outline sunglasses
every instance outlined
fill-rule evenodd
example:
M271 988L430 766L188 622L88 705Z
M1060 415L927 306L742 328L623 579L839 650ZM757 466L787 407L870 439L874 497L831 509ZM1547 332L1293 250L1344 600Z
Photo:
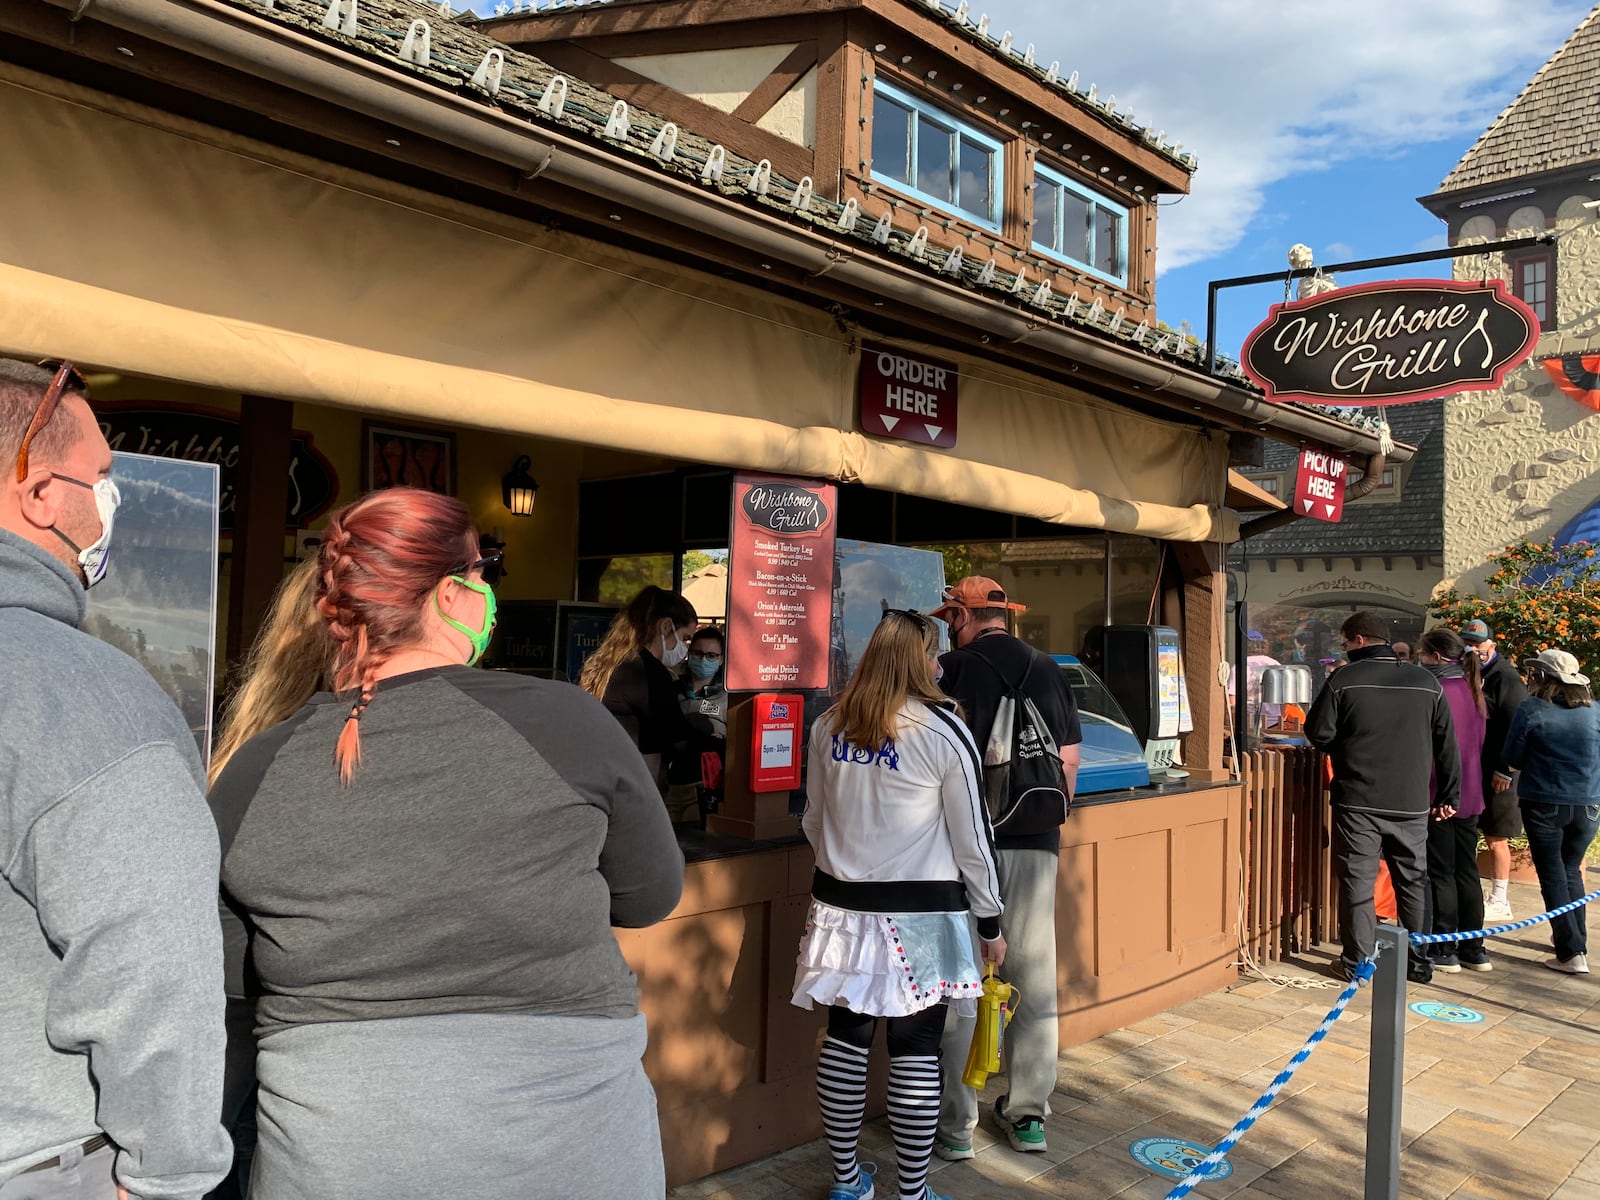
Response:
M25 480L29 472L29 460L31 447L37 436L55 415L63 395L69 391L87 395L87 384L70 360L58 362L45 362L38 364L44 368L56 367L52 381L45 391L24 435L16 460L16 478L19 483Z
M913 622L924 636L928 634L932 627L930 618L914 610L889 608L885 607L879 622L891 616L898 616Z
M453 576L468 576L474 572L478 572L483 582L491 588L495 588L504 576L503 551L495 550L488 554L453 570L449 574Z

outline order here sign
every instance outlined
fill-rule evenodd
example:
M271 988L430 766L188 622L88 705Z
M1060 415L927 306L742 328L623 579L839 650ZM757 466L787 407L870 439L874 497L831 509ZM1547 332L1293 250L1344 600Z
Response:
M957 440L958 408L958 368L956 363L924 357L892 346L862 343L859 382L859 424L864 433L944 448L954 448Z
M1293 510L1298 514L1330 522L1341 521L1347 478L1347 460L1341 456L1305 445L1301 448Z

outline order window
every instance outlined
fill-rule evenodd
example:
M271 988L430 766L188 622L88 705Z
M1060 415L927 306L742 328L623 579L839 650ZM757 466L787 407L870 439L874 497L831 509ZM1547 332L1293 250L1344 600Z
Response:
M933 106L881 80L874 85L872 116L872 176L994 230L1000 228L1002 184L1002 148L1000 143Z

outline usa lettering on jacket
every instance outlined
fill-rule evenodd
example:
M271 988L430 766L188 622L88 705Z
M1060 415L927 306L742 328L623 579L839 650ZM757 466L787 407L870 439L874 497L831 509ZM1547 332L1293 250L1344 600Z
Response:
M876 751L850 745L836 732L832 737L832 758L835 762L856 764L885 766L891 771L897 772L899 768L899 755L892 738L885 739L881 748Z

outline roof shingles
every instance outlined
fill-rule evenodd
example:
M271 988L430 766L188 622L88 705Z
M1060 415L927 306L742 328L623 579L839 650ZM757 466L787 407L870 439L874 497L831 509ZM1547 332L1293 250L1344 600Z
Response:
M1355 554L1440 554L1443 550L1444 456L1443 447L1443 398L1389 408L1387 412L1394 440L1417 446L1417 453L1403 470L1401 494L1398 499L1367 499L1346 505L1340 523L1303 519L1251 538L1245 544L1249 556L1347 556ZM1253 479L1277 471L1285 482L1284 495L1292 493L1299 449L1270 441L1265 447L1263 468L1242 472Z
M1498 184L1600 160L1600 8L1599 4L1469 150L1441 184L1439 192L1459 191Z

